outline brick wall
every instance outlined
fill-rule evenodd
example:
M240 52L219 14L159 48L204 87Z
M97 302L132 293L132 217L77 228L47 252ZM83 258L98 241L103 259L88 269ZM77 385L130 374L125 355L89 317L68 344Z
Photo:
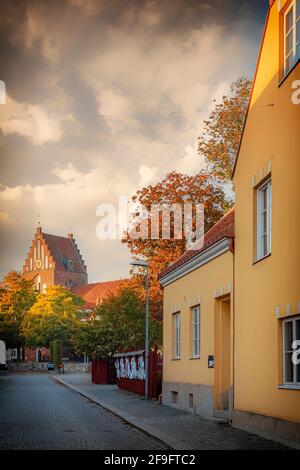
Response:
M58 284L67 287L72 287L80 285L87 284L87 274L85 273L79 273L67 271L60 271L56 270L54 274L54 284L56 285Z

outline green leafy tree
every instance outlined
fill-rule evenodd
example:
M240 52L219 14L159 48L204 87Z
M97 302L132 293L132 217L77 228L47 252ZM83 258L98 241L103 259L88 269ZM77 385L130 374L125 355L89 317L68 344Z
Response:
M136 293L127 288L123 288L118 294L113 295L97 307L95 312L89 320L81 322L77 331L73 338L73 342L76 352L79 354L87 353L92 359L108 357L120 349L123 350L129 348L143 348L145 340L145 306ZM150 345L156 344L161 345L161 324L152 320L151 319L149 327L150 333Z
M20 349L24 344L24 337L21 326L23 320L26 314L35 303L37 296L37 292L35 291L33 282L24 279L19 273L13 271L8 273L3 282L2 288L0 290L0 338L5 341L7 348L18 348L18 356L20 359Z
M77 329L80 318L80 310L84 302L82 299L76 296L70 291L60 286L49 286L46 292L38 295L36 302L26 313L22 321L21 329L26 342L26 346L32 347L49 346L52 340L61 340L66 345L70 343L72 336Z
M221 103L216 104L208 119L204 123L205 125L204 130L199 140L199 145L198 150L200 155L203 156L211 171L220 178L226 181L230 181L234 164L239 147L248 105L252 82L243 75L231 84L230 94L223 96Z

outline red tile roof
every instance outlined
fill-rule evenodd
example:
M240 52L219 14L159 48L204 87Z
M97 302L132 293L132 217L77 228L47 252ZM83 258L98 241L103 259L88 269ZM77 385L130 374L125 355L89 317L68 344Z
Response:
M58 236L50 234L42 233L43 236L46 243L55 262L56 269L66 271L67 267L66 263L69 259L73 260L74 264L74 271L80 273L86 273L86 268L84 262L78 249L75 241L73 238Z
M85 285L81 285L77 286L72 289L73 293L82 298L85 302L84 309L91 309L95 308L97 304L106 299L112 294L116 294L125 283L128 280L124 279L122 280L118 280L102 282L94 283Z
M166 268L160 273L159 277L160 279L175 270L189 261L200 253L204 251L208 248L224 238L228 238L233 239L235 234L234 227L235 212L233 207L204 235L204 240L202 239L195 244L193 248L184 253L176 262Z

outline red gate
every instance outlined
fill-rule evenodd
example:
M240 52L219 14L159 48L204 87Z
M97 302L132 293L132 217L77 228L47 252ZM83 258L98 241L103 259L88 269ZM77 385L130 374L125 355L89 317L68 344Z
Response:
M113 358L110 359L102 359L94 360L92 363L91 373L92 383L99 384L116 384L116 373Z

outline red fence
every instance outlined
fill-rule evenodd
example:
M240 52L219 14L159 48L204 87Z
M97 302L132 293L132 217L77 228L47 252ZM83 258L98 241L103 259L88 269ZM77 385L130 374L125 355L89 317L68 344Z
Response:
M145 393L145 351L131 351L122 353L114 354L118 387L136 393L144 395ZM161 392L162 374L162 358L157 352L156 347L154 350L149 352L148 381L148 396L152 398L157 398Z
M91 373L92 383L99 384L116 384L116 373L113 359L100 359L92 362Z

